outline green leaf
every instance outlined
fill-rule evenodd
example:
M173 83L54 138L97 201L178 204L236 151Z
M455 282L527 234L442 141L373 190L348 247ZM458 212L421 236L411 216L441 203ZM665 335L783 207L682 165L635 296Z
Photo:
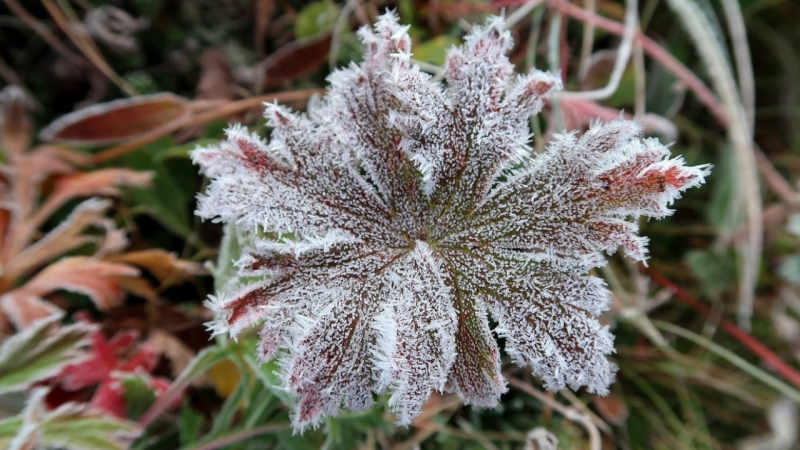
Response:
M82 323L61 327L56 327L62 316L58 315L35 322L26 329L4 341L0 346L0 394L24 390L32 384L56 375L67 365L76 361L84 355L78 349L85 344L89 334L95 330L95 326Z
M181 410L179 418L178 427L181 444L189 444L197 441L203 421L203 416L192 409L188 403L184 403Z
M166 165L164 158L158 155L173 148L170 140L164 139L129 155L124 158L124 165L129 168L140 170L148 170L154 173L152 186L145 188L133 188L127 189L124 197L128 204L145 208L149 214L171 232L185 238L191 233L189 204L193 197L194 184L188 177L194 177L196 172L191 166L187 166L192 173L187 174Z
M42 441L50 446L70 449L93 450L110 450L124 449L129 446L123 436L134 436L138 434L139 430L135 423L114 418L110 416L100 417L96 416L68 414L61 417L57 414L60 410L55 410L53 416L49 417L42 427Z
M127 410L127 417L134 420L139 418L152 404L156 398L156 393L146 375L138 375L133 374L123 377L120 381L123 388L123 395L125 399Z
M299 12L295 21L295 35L297 39L312 37L331 30L334 26L338 18L340 12L338 7L332 1L320 1L309 4Z
M11 442L17 434L18 430L23 424L23 420L21 416L16 416L0 420L0 448L9 448Z
M439 66L443 64L444 62L447 50L451 47L459 45L461 41L454 37L447 35L439 35L414 47L414 57L415 59Z
M239 259L243 247L242 242L243 238L240 231L235 227L233 223L224 224L223 235L219 250L215 269L213 273L214 277L214 285L216 292L222 292L230 284L238 281L238 267L235 266L235 262Z
M48 392L48 388L40 388L33 391L22 415L0 422L0 443L9 442L15 439L19 440L23 448L56 448L68 450L122 450L128 447L129 441L140 433L140 429L136 423L109 416L102 416L86 405L74 403L66 403L54 410L49 411L44 402ZM14 438L7 437L14 432Z
M235 414L241 405L249 400L249 390L252 385L250 374L246 371L240 371L240 379L236 390L227 398L216 416L211 430L208 436L218 436L232 428Z

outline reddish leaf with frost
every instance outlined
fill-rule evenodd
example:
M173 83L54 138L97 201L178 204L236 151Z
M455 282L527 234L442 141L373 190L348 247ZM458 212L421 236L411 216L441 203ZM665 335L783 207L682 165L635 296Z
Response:
M331 74L329 94L310 106L308 114L296 114L278 106L268 106L267 117L273 129L269 143L237 126L229 129L227 142L196 150L192 156L212 182L199 201L198 215L234 224L252 243L238 262L241 287L220 293L207 304L219 315L211 329L236 336L249 326L262 324L260 355L263 360L279 355L283 386L298 399L293 424L301 430L341 411L368 409L376 393L391 393L389 404L401 426L411 423L433 391L454 392L468 403L491 408L506 389L497 344L489 325L489 312L498 324L494 332L505 338L507 352L520 364L529 366L550 390L586 387L590 392L606 394L617 368L606 358L613 350L613 336L596 318L608 308L609 294L602 280L587 274L620 246L636 261L646 258L646 240L637 235L639 217L664 217L672 212L666 207L684 190L702 183L708 167L688 167L654 139L640 139L640 125L625 120L596 124L582 136L567 134L556 137L542 155L530 155L528 119L560 85L558 77L539 71L517 77L505 55L512 43L500 17L472 30L462 47L448 51L446 85L437 84L410 62L410 37L392 14L386 14L375 27L358 33L366 46L365 62Z
M187 100L169 93L162 93L117 100L84 108L59 118L40 133L40 138L44 141L93 146L106 145L157 133L188 116L189 108Z
M132 331L120 332L108 341L100 331L93 333L89 356L78 363L65 367L57 379L58 387L68 392L82 390L96 385L97 387L90 403L94 407L101 409L121 418L127 417L127 411L123 385L121 381L124 377L132 375L141 376L152 372L158 360L158 353L148 344L141 344L138 340L138 333ZM169 385L169 380L158 377L145 377L154 390L162 393Z

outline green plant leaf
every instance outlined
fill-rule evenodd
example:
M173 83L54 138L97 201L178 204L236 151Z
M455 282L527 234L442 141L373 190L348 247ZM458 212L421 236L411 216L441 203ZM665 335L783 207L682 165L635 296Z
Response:
M178 428L181 444L189 444L197 441L203 421L203 416L195 411L187 402L183 404L179 417Z
M309 4L299 12L295 21L295 35L297 39L312 37L331 30L335 24L339 14L339 9L332 1L320 1Z
M9 448L20 427L23 425L23 420L21 416L15 416L0 420L0 448Z
M153 171L154 175L151 186L147 188L131 188L126 191L124 198L132 205L145 208L148 214L158 221L171 232L186 239L191 231L189 208L189 203L193 197L194 184L186 176L193 177L196 173L186 161L187 169L191 173L183 173L171 166L166 165L165 157L158 156L173 147L170 140L165 139L125 156L124 165L130 168Z
M84 356L79 348L86 343L89 334L95 330L95 326L82 323L61 327L56 326L62 315L57 315L36 322L29 327L4 341L0 346L0 394L24 390L32 384L58 374L62 368Z
M23 448L56 448L68 450L121 450L128 448L130 441L141 432L136 423L106 415L100 416L98 412L85 405L70 402L62 405L54 410L49 410L44 402L49 389L40 387L32 393L24 410L20 415L0 422L0 444L13 442Z
M123 394L127 409L127 417L133 420L138 419L152 404L156 398L156 393L148 379L143 376L133 374L123 377L120 381L123 387Z
M458 39L448 35L439 35L414 47L414 55L415 59L439 66L443 64L444 62L447 50L451 47L458 46L462 42Z

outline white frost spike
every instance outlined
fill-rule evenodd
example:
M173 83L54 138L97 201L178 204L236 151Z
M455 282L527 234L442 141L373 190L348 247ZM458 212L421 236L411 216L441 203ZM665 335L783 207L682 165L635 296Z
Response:
M268 144L238 125L230 129L225 143L196 150L192 156L212 182L199 199L198 216L235 224L251 243L238 263L241 287L222 292L207 304L218 317L211 330L235 335L262 322L260 358L278 357L282 387L297 399L293 420L297 430L319 425L325 416L370 407L375 394L391 393L389 406L402 426L412 423L433 391L457 393L466 403L492 408L506 390L497 343L489 328L489 312L498 325L495 332L506 339L506 350L517 363L529 366L550 390L587 387L590 392L606 393L617 369L606 356L613 352L613 336L596 318L608 308L609 294L602 280L587 274L621 246L630 258L645 261L647 239L638 235L638 217L662 217L671 213L668 207L686 189L703 183L709 166L689 167L655 139L640 139L641 125L624 120L594 124L582 137L574 133L555 136L544 153L530 157L528 118L542 109L548 97L561 87L560 77L542 71L516 77L506 55L513 42L500 17L474 28L460 48L449 50L446 61L446 88L410 63L411 40L392 12L381 17L375 27L358 31L366 49L364 62L331 74L329 93L314 101L307 116L276 105L267 105L266 116L273 130Z

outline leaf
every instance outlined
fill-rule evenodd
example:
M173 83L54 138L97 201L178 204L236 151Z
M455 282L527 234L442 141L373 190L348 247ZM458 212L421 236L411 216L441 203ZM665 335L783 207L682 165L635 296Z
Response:
M185 238L191 233L189 204L192 199L193 181L197 174L186 161L175 160L176 166L167 166L167 161L159 160L158 155L163 151L173 147L170 139L163 139L124 157L123 161L125 166L141 170L147 170L153 172L152 187L145 189L133 188L126 191L123 197L127 203L139 208L146 208L147 213L166 227L170 232Z
M40 133L40 139L49 142L56 142L74 145L95 146L106 145L128 140L150 134L157 134L160 130L170 127L174 122L184 119L189 113L188 103L186 99L168 93L154 94L156 95L134 97L91 106L66 115L53 122Z
M22 414L22 420L17 420L0 422L0 444L4 439L4 434L14 426L18 426L16 436L10 444L11 449L42 448L57 448L69 450L125 450L141 430L135 423L110 417L104 417L84 405L69 402L49 412L44 402L48 389L40 388L33 392Z
M105 310L119 304L125 298L125 293L119 281L119 277L134 277L139 275L139 269L126 265L112 263L84 257L68 257L48 266L20 288L11 291L0 296L0 305L10 317L17 327L23 328L30 324L30 314L24 313L28 303L35 303L42 300L44 296L58 290L64 290L85 295L93 301L98 308Z
M314 72L322 66L327 60L332 38L330 32L318 36L295 41L280 48L262 63L262 68L264 76L263 81L264 86L274 86L288 80L294 79Z
M152 328L150 332L147 342L154 350L169 359L171 371L174 376L178 376L188 365L197 354L181 340L171 333L158 328Z
M414 66L408 30L392 12L382 15L375 26L358 30L365 49L363 63L337 70L328 79L332 88L302 115L279 105L267 105L269 141L237 124L228 129L226 141L194 151L191 156L211 182L198 199L197 216L226 223L248 240L235 265L238 282L216 280L222 289L205 304L216 314L211 331L236 337L252 326L261 326L258 359L265 362L280 354L279 385L295 399L292 421L296 431L320 425L325 417L371 408L376 395L391 393L388 404L399 425L411 424L433 392L453 393L467 404L495 407L506 388L501 369L501 353L489 323L505 342L505 350L518 364L531 367L549 390L586 387L589 393L606 394L617 370L608 356L614 350L612 333L599 319L610 306L611 294L603 281L590 272L607 264L606 256L622 248L634 261L647 259L647 239L638 235L640 217L662 218L672 213L668 206L685 190L703 183L708 166L689 167L655 139L641 139L642 126L626 119L594 124L584 133L555 135L544 153L530 156L530 118L562 84L559 76L539 71L516 76L508 56L513 37L503 17L491 17L486 25L473 27L461 46L447 51L444 84Z
M239 229L229 223L224 225L222 241L218 253L217 261L214 270L214 287L216 292L221 292L228 288L230 284L237 282L237 276L238 269L235 264L241 256L243 245L243 238Z
M95 331L96 326L80 323L62 327L57 327L62 315L56 315L33 323L28 327L0 344L0 394L23 390L36 382L55 376L66 366L86 356L80 349L87 341L89 334Z
M231 360L225 359L210 367L209 371L209 375L215 390L220 397L228 399L234 393L241 384L242 377L238 368Z
M113 255L105 258L106 261L122 264L141 267L147 271L162 283L162 287L168 287L182 282L192 276L206 274L206 272L200 264L180 259L174 253L159 249L149 249L125 253L118 255Z
M333 28L340 14L339 8L333 2L326 0L311 3L305 6L297 15L294 24L295 35L297 39L302 39L311 37L328 32Z
M121 186L134 187L145 187L151 184L153 174L149 172L126 169L99 169L89 172L84 172L65 175L56 180L54 190L37 212L32 221L32 226L37 227L69 200L78 197L87 197L99 195L106 196L119 196Z
M619 395L613 393L605 397L595 395L592 401L595 407L605 421L618 426L624 424L628 417L629 411L627 404Z
M689 268L689 273L700 281L703 291L711 298L719 298L726 288L734 284L736 277L736 263L731 251L727 249L712 249L708 250L693 250L686 253L684 259Z
M203 416L192 409L188 402L186 402L181 409L179 417L178 428L181 443L185 445L190 444L198 440L199 435L203 420Z
M439 66L441 66L444 62L447 50L460 44L460 40L454 37L447 35L439 35L416 46L414 52L415 59Z
M96 237L84 234L87 229L93 226L104 228L111 234L115 229L110 221L104 216L111 205L110 201L96 198L92 198L85 201L76 206L67 218L36 242L28 246L9 261L4 274L9 279L15 280L29 271L61 255L82 245L96 241Z
M0 420L0 448L10 448L12 441L23 424L23 420L21 416L13 416Z
M156 398L156 392L152 386L152 381L147 379L146 376L134 374L127 374L119 380L121 384L126 407L127 417L134 420L138 419L152 404Z

